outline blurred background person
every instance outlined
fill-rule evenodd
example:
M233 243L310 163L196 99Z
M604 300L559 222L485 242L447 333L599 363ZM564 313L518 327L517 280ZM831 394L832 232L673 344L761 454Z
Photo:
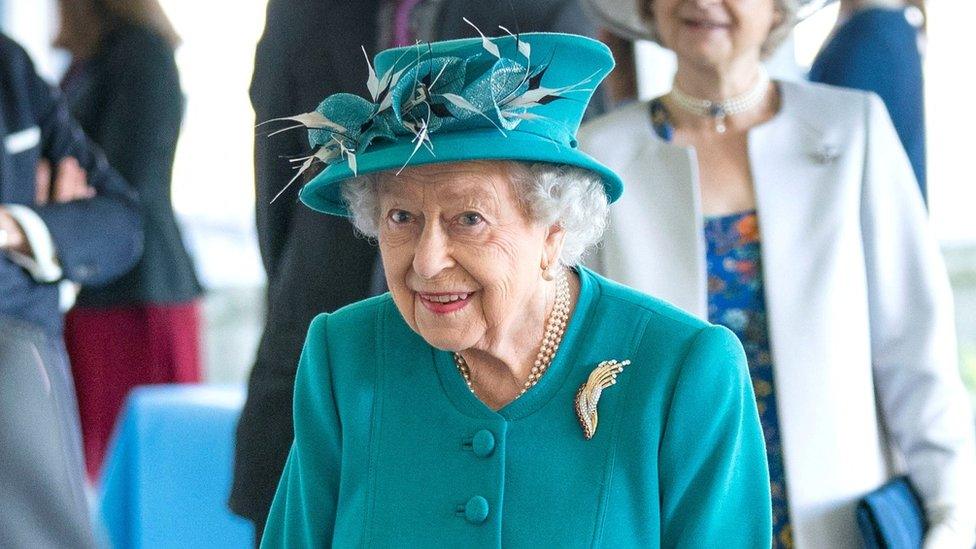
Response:
M180 41L157 0L59 0L61 26L54 44L71 54L71 63L61 85L72 111L87 134L104 150L109 162L139 194L145 237L144 253L136 267L120 279L102 288L83 287L76 306L66 318L66 341L78 394L88 474L96 478L117 416L130 389L143 384L199 381L201 368L199 299L201 292L192 261L184 245L171 203L172 167L183 114L183 100L174 52Z
M255 139L256 216L259 242L268 280L266 324L248 386L248 398L238 427L234 482L229 504L234 511L254 522L259 540L293 438L292 399L296 368L309 324L314 317L387 290L374 244L356 234L347 219L317 215L296 200L302 180L287 186L294 173L280 158L308 151L308 141L298 135L269 137L263 131ZM257 48L250 92L257 122L312 110L322 98L342 91L366 96L364 50L370 53L398 45L478 35L462 18L467 18L488 34L499 34L498 25L504 25L513 32L555 31L594 36L594 29L577 0L478 2L470 0L371 0L352 2L317 0L269 0L265 29ZM602 112L602 90L591 103L590 113Z
M651 101L631 104L591 123L581 131L580 145L622 176L627 192L612 211L610 229L592 265L609 277L734 330L746 349L766 440L773 495L774 538L776 547L858 547L861 541L853 514L857 500L905 470L923 498L929 526L926 547L972 547L976 530L973 487L976 477L972 411L958 372L950 287L911 167L883 105L876 95L800 82L770 81L761 63L790 31L799 5L792 0L588 0L610 28L657 41L677 54L677 72L670 92Z
M923 0L841 0L836 26L815 59L808 75L811 81L874 92L882 99L893 122L899 138L907 153L923 196L927 196L925 143L924 88L922 58L920 48L924 21Z
M308 149L307 141L291 133L270 138L262 131L254 140L255 204L258 239L267 279L267 315L248 386L248 397L236 433L234 483L229 502L232 511L254 522L258 541L292 440L292 395L296 368L309 323L318 312L332 311L370 295L376 252L370 243L354 235L352 227L345 219L320 216L297 202L297 183L285 188L294 174L282 158ZM349 67L365 67L360 46L372 47L376 40L377 1L269 0L264 32L257 46L250 96L257 122L308 111L327 95L338 92L365 93L363 74Z
M141 252L142 234L135 195L85 136L58 95L37 75L26 51L5 36L0 35L0 220L0 484L3 488L3 502L0 506L0 547L93 547L93 541L84 487L84 472L76 401L63 342L63 322L60 305L74 297L57 282L67 280L86 285L106 284L133 267ZM44 158L54 169L38 169Z

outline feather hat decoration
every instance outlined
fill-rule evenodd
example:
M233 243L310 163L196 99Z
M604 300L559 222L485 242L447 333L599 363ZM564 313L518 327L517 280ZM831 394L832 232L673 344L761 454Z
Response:
M348 215L340 193L340 182L360 175L382 171L398 173L406 167L439 162L498 159L567 164L591 170L601 177L611 202L623 192L619 176L576 148L575 134L594 89L613 67L612 57L604 44L581 36L553 33L504 34L490 39L475 27L480 38L424 43L382 51L371 63L367 55L367 98L341 92L325 98L313 112L263 122L288 124L268 135L298 128L307 128L312 155L291 160L297 164L293 182L313 170L320 170L301 191L300 198L315 210L338 215Z

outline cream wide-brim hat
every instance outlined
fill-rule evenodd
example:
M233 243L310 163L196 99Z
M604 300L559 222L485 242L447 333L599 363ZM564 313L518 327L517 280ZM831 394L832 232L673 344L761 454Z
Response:
M583 0L584 7L589 14L609 30L625 38L633 40L657 40L653 32L641 16L637 6L639 0ZM808 17L823 7L833 2L835 0L798 0L799 7L796 18L797 23Z

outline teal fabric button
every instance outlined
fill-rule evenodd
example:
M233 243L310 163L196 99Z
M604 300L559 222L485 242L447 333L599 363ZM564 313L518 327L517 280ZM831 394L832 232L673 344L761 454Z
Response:
M472 441L472 449L475 455L482 458L486 458L492 454L495 447L495 439L491 431L485 430L481 430L474 434Z
M469 523L478 525L484 523L489 513L489 508L487 500L481 496L474 496L465 504L464 513L466 519Z

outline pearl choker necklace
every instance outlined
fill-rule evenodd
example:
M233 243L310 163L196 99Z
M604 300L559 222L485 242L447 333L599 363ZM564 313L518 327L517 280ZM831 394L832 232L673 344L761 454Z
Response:
M544 338L528 378L525 382L517 398L523 395L527 390L536 385L549 366L559 347L567 325L571 303L568 277L565 268L557 278L555 303L547 321ZM455 364L471 392L475 393L471 378L469 367L463 357L458 353L453 353Z
M715 130L719 133L723 133L727 130L725 122L727 116L738 114L753 109L763 101L767 94L770 77L764 68L760 67L759 75L757 81L751 89L740 95L720 101L713 101L692 96L684 92L674 83L670 95L676 105L680 108L697 116L714 118Z

